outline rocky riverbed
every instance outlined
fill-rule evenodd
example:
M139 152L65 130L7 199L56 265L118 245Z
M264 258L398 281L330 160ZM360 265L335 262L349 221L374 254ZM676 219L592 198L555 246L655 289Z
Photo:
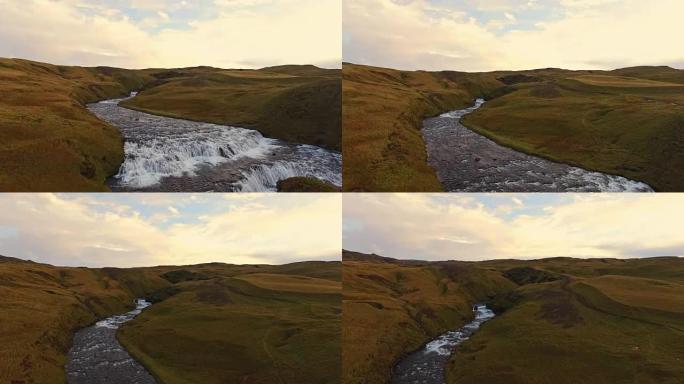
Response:
M141 313L150 303L139 298L136 302L136 309L122 315L116 315L98 322L94 325L83 329L76 333L73 340L73 345L68 354L68 362L66 366L67 384L156 384L156 380L150 375L144 367L129 355L116 338L116 333L119 327L124 323L131 320Z
M458 329L443 334L428 343L421 349L407 356L396 364L393 370L391 384L445 384L445 378L444 368L450 357L454 352L456 346L466 340L479 329L482 324L495 316L494 312L484 305L477 305L474 309L475 317L473 321Z
M264 137L258 131L247 129L158 116L123 108L119 104L123 99L115 99L88 105L88 109L99 118L118 128L124 137L125 160L118 173L107 182L113 191L200 192L240 192L275 191L277 181L298 176L316 177L341 187L342 158L340 153L313 146L288 143Z
M423 135L428 156L428 163L436 170L438 177L446 191L455 192L652 192L652 188L644 183L618 176L595 172L529 155L500 145L489 139L468 129L460 123L462 117L473 112L484 104L484 100L478 99L473 107L446 113L434 118L426 119L423 126Z

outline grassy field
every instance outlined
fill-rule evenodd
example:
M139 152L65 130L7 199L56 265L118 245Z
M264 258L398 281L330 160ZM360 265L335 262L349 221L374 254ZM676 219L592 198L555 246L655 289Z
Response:
M136 297L145 297L156 302L133 321L124 325L117 335L121 343L150 370L160 383L338 383L340 378L341 267L339 262L306 262L279 266L211 264L193 266L116 269L63 268L6 258L0 261L0 321L3 325L0 335L0 382L37 383L65 383L64 369L65 359L74 332L98 319L130 310Z
M343 68L344 117L345 189L375 191L436 191L440 189L433 170L427 166L424 145L420 132L423 118L471 104L475 97L485 97L489 102L482 108L463 119L465 125L503 145L531 154L593 170L620 175L646 182L659 191L684 191L684 179L680 171L684 163L684 71L663 67L638 67L609 71L573 71L549 69L516 72L466 73L448 72L409 72L347 64Z
M118 339L164 384L198 383L292 383L331 384L339 382L340 335L341 319L340 308L341 296L340 263L300 264L298 274L291 274L287 267L253 267L237 272L228 268L214 266L189 269L204 276L207 280L180 281L174 285L181 292L156 305L122 328ZM322 272L330 276L320 277Z
M229 70L206 67L179 69L128 70L103 67L91 68L60 66L17 59L0 59L0 191L106 191L105 179L117 173L123 159L123 142L118 130L99 120L85 109L87 103L124 96L135 90L142 90L139 97L127 102L127 107L156 114L215 123L244 126L260 130L266 136L299 143L311 144L339 150L341 138L341 87L340 71L323 69L312 66L287 66L267 68L260 70Z
M470 339L458 347L448 366L448 383L568 384L573 383L680 383L684 377L684 306L684 258L632 259L628 260L552 258L532 261L510 260L454 264L464 266L456 277L442 277L446 284L463 285L470 288L496 286L495 294L459 295L466 305L481 301L487 302L499 315L488 322ZM379 258L374 256L346 253L344 276L344 302L343 361L359 369L374 373L374 383L388 382L392 365L402 354L414 349L434 336L428 332L418 333L405 332L406 324L390 321L404 309L374 306L375 311L354 309L350 304L350 293L378 303L392 302L401 297L394 291L359 278L360 274L370 276L367 271L383 271L383 278L410 270L441 270L452 262L413 262ZM348 324L375 322L376 331L368 331L367 340L380 339L391 344L373 352L349 332L361 327L354 324L348 331ZM432 273L417 277L420 281L411 283L413 287L433 286L435 277L444 273ZM363 383L363 375L345 376L343 383ZM443 298L445 294L432 292L422 299L428 301ZM455 319L445 327L451 329L461 326L464 320ZM468 317L470 309L459 304L453 307ZM361 354L367 357L385 354L369 362L354 357ZM424 295L425 289L416 289L417 294ZM353 321L347 322L349 316L354 316Z
M15 59L0 59L0 191L105 191L105 178L116 173L123 159L123 142L118 130L99 120L87 111L85 103L126 95L133 89L139 88L150 79L144 74L131 71L108 68L87 68L58 66Z
M156 80L147 85L137 97L121 104L129 108L160 115L257 129L266 136L297 143L311 144L340 151L341 137L341 79L339 70L318 68L313 66L283 66L266 68L259 70L225 70L206 67L162 71L156 70L153 74Z

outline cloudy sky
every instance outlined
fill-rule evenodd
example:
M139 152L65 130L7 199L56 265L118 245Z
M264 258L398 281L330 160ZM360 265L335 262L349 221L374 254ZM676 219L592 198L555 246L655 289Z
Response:
M162 265L182 265L208 262L281 264L289 262L309 260L339 260L341 245L341 199L340 195L306 194L206 194L198 195L176 194L0 194L0 255L65 266L103 266L126 267Z
M614 257L619 258L665 256L684 256L684 239L681 228L681 219L684 215L684 195L679 194L345 194L343 204L343 245L345 249L404 259L449 260L479 260L503 258L585 257Z
M684 13L684 1L677 0L396 0L343 0L344 31L343 58L348 62L403 69L482 71L505 69L512 70L553 67L573 69L611 69L639 65L667 65L684 69L684 50L679 47L678 40L682 32L681 17Z
M227 68L256 68L284 64L313 64L325 67L339 67L341 55L341 0L0 0L0 57L18 57L57 64L91 66L103 65L129 68L174 67L205 65Z

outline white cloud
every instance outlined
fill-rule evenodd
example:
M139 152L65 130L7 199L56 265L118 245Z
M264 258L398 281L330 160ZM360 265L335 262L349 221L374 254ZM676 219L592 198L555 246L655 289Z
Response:
M196 214L187 194L172 194L163 198L176 200L174 206L162 206L165 201L159 201L159 210L164 212L147 217L141 213L140 206L106 200L95 195L3 194L0 198L0 209L3 213L0 223L4 235L0 237L0 254L59 265L86 266L116 266L120 267L179 264L192 264L205 262L250 263L281 263L317 259L338 259L341 247L341 197L337 195L295 195L254 194L254 201L237 200L231 201L220 195L206 196L203 204L209 204L214 208L210 213ZM182 212L176 206L185 206Z
M427 0L418 0L402 3L390 0L347 0L343 2L345 43L344 48L344 61L404 69L484 71L502 69L510 70L549 67L559 67L577 69L609 69L634 65L674 65L684 62L684 51L673 46L681 29L680 15L684 14L684 2L676 0L641 1L637 0L561 0L554 5L559 9L559 16L551 12L538 19L535 28L518 28L517 24L521 19L540 17L535 13L529 13L541 6L535 1L522 6L520 2L502 1L476 2L460 8L436 13L434 4ZM483 22L466 16L474 10L503 11L504 18ZM515 25L516 29L502 30L506 25Z
M63 1L37 0L18 1L0 0L0 56L24 58L60 64L93 66L104 65L134 68L210 65L221 67L259 67L283 64L310 64L339 67L341 52L341 12L339 0L320 0L218 1L217 9L204 9L210 16L193 21L174 19L171 12L199 7L185 2L162 0L129 0L128 6L153 12L150 16L137 21L112 2L68 0ZM186 28L167 27L167 22L186 22Z
M561 256L578 257L684 256L684 244L679 223L684 213L684 195L638 195L632 194L578 195L556 196L556 203L531 209L529 201L549 198L545 196L525 195L525 202L520 198L524 195L514 195L507 201L510 195L502 196L494 204L477 201L484 195L466 195L348 194L344 196L344 220L355 224L345 226L343 241L346 249L375 253L392 257L438 260L453 259L476 260L504 258L537 258Z

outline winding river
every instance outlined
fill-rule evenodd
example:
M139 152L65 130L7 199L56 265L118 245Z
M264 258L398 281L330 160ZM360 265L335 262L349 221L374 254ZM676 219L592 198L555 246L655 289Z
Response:
M118 105L126 98L103 101L88 105L88 109L100 119L118 128L124 137L125 159L118 173L107 182L112 191L201 192L244 192L275 191L278 180L299 176L315 177L341 186L342 157L340 153L309 145L299 145L264 137L258 131L242 128L157 116L124 108ZM137 93L132 93L130 97L135 97Z
M428 343L421 349L409 355L397 363L393 369L391 383L394 384L444 384L446 381L444 370L446 364L453 353L456 346L469 338L472 334L476 332L483 323L491 319L495 316L494 312L484 305L477 305L474 310L475 314L474 320L461 328L443 334Z
M617 176L587 170L525 154L503 146L467 128L460 123L461 118L479 108L486 102L479 98L472 107L443 114L441 116L425 120L422 131L428 156L428 162L437 172L438 177L446 191L455 192L653 192L652 188L644 183Z
M68 354L68 361L66 366L67 384L98 384L102 383L115 384L156 384L155 379L148 373L144 367L131 357L119 343L116 338L117 329L124 323L133 319L152 303L139 299L136 302L136 309L122 315L116 315L98 322L94 325L78 331L73 338L73 345Z

